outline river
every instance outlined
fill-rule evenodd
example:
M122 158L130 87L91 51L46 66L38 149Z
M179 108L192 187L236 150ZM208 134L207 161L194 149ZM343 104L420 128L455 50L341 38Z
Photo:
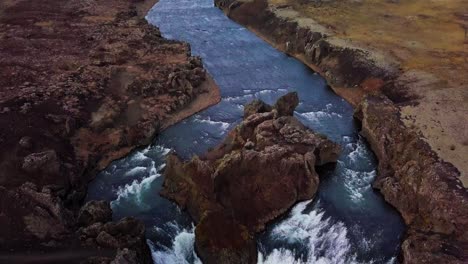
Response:
M335 94L326 84L325 80L297 60L275 49L243 27L228 19L221 11L214 7L212 0L160 0L147 15L147 21L158 26L166 38L186 41L191 44L193 54L202 57L206 68L221 89L222 102L164 131L151 146L134 152L126 158L114 162L97 176L96 180L91 183L87 199L105 199L111 201L115 220L127 216L134 216L144 221L147 227L147 235L155 263L201 263L193 249L194 243L193 224L189 217L174 204L158 195L163 181L164 155L174 149L183 159L201 153L221 142L227 132L241 120L244 104L257 97L271 104L280 96L290 91L298 91L300 102L295 114L305 125L341 144L343 151L336 166L330 166L320 170L321 181L318 193L314 200L299 203L287 214L270 225L265 232L258 236L258 263L396 263L405 226L399 214L385 202L380 194L370 187L376 173L376 160L365 141L359 136L351 105Z

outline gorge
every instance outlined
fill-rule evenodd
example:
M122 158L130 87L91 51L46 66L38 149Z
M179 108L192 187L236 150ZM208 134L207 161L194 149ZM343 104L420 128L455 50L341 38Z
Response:
M0 263L177 264L255 264L441 263L462 264L468 263L467 115L468 107L466 54L468 15L462 0L367 1L225 0L5 0L0 2ZM464 28L465 38L458 34Z
M328 89L324 80L300 62L276 50L247 30L226 18L209 0L187 1L163 1L159 2L147 15L148 21L159 27L164 36L189 42L194 54L201 56L206 68L220 88L222 99L220 103L164 131L152 145L114 163L100 174L90 187L88 199L105 199L111 201L115 219L131 215L145 221L155 263L196 263L200 260L194 252L194 231L191 219L174 205L158 195L163 181L162 172L165 165L164 155L172 149L183 159L188 159L194 154L202 154L219 143L241 118L243 114L243 105L256 98L272 103L289 91L298 91L300 102L295 114L301 122L341 145L343 150L336 167L320 171L321 183L315 200L300 203L258 237L258 263L303 262L323 261L330 263L382 263L394 261L398 255L404 227L400 217L370 186L376 174L376 160L364 140L358 133L359 126L353 119L353 107Z

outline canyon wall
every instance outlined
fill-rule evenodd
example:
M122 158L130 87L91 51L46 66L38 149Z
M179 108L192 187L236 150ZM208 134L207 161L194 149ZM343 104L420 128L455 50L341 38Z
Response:
M400 212L409 228L403 243L401 256L404 263L465 263L468 259L468 237L466 231L468 227L468 192L461 181L460 171L451 164L441 160L428 143L422 139L419 133L405 124L399 106L413 102L414 95L410 93L412 86L422 85L428 81L408 78L408 74L399 68L398 62L378 51L364 48L333 36L333 31L309 18L302 17L295 11L287 6L271 6L267 0L215 0L215 4L232 19L248 28L279 49L299 59L323 76L328 82L333 90L356 107L356 117L362 121L362 134L366 137L379 160L378 176L373 186L380 190L387 201Z

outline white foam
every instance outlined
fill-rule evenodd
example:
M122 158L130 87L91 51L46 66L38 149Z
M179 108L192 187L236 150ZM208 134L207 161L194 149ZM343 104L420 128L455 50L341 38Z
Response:
M170 263L183 264L187 264L191 263L198 264L202 264L194 249L195 236L194 231L194 226L191 230L181 229L174 223L173 225L178 231L177 235L173 239L171 248L165 247L160 250L158 249L149 241L150 248L152 252L152 256L155 264L166 264Z
M223 131L225 131L229 128L230 124L226 122L220 121L212 121L210 117L209 117L205 119L201 119L197 118L194 120L194 122L207 124L213 126L215 126L219 128Z
M348 153L343 160L339 160L337 164L337 171L340 171L344 179L344 185L352 201L357 202L363 201L364 193L371 189L371 185L376 175L376 171L374 166L368 166L372 164L370 158L372 154L361 138L357 143L350 142L345 145L345 153Z
M131 184L127 184L123 187L120 187L117 192L117 199L111 202L111 206L113 207L119 204L122 200L131 201L135 203L139 206L143 208L145 207L142 197L142 193L146 190L148 190L151 184L154 180L160 176L160 174L154 174L147 177L140 181L134 180Z
M247 95L240 96L236 96L226 97L222 99L224 101L236 103L245 103L250 100L253 99L253 95L251 94L245 94Z
M264 95L269 94L277 92L273 90L262 90L260 91L255 93L255 95Z
M159 171L163 170L166 166L166 163L161 164L160 166L158 166L157 170Z
M362 141L361 140L356 144L349 144L352 145L351 147L355 146L354 150L350 152L348 156L351 161L352 162L356 162L360 159L367 158L370 154L369 150L366 147Z
M142 166L138 166L136 167L135 167L131 169L124 174L124 176L134 176L140 173L146 172L147 168Z
M342 115L334 112L318 111L314 112L312 112L298 113L298 115L306 119L315 123L318 123L323 120L328 119L338 118L342 118Z
M288 249L283 248L275 250L265 257L259 252L258 261L259 264L286 263L303 263L344 264L357 263L355 255L352 254L350 241L347 237L347 230L343 223L339 222L332 222L330 218L326 218L321 210L315 209L308 213L303 212L312 201L307 201L300 203L294 207L290 214L290 216L273 229L270 235L273 240L287 241L289 243L299 243L307 245L308 252L306 257L307 261L303 262L300 258L295 258L294 252Z
M140 151L138 151L134 153L130 158L130 162L136 162L143 161L149 159L145 154L148 152Z
M292 251L285 249L281 248L283 249L275 249L265 258L261 252L258 253L257 263L260 264L300 264L304 263L303 261L295 259L295 257Z

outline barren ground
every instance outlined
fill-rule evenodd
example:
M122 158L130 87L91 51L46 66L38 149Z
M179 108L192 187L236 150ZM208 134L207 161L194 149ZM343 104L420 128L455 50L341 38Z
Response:
M389 58L398 62L403 73L400 81L411 84L409 91L405 91L413 100L400 105L403 120L407 125L419 131L441 158L455 165L461 172L461 178L464 185L468 186L468 103L468 2L464 0L423 0L391 1L385 0L325 1L268 0L272 7L281 7L277 12L283 12L282 16L298 16L294 19L300 23L317 23L324 26L324 30L331 32L338 38L348 40L358 46L383 52Z

